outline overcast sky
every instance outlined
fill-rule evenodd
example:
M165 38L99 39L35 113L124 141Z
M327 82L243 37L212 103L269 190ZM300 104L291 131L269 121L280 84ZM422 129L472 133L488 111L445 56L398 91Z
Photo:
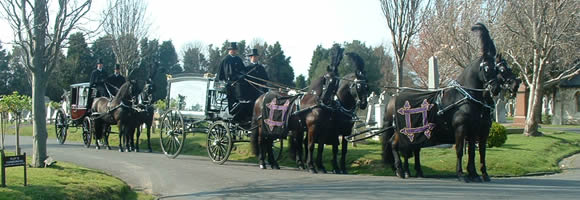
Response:
M205 45L211 44L220 45L226 40L235 41L246 40L248 43L257 38L271 44L279 40L286 56L291 56L291 65L294 69L295 75L303 74L306 76L313 52L317 45L322 45L328 49L334 42L342 43L346 41L359 40L364 42L368 45L375 46L382 44L390 44L390 37L382 11L378 0L241 0L149 0L147 11L152 24L150 38L157 38L161 41L172 40L179 55L183 45L189 42L200 41ZM5 31L8 27L6 21L0 21L0 40L6 42L12 39L12 34ZM96 12L105 7L106 1L102 0L95 0L92 12ZM90 17L97 18L98 14L91 14Z

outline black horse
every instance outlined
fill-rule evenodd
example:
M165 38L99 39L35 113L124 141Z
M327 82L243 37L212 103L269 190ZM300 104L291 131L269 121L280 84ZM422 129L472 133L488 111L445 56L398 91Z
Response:
M430 146L438 144L455 144L457 157L456 172L458 179L466 181L482 181L475 169L475 143L479 140L481 169L483 180L489 181L485 163L485 146L491 123L480 123L484 121L491 121L490 115L493 105L487 104L487 100L499 93L501 84L498 79L498 70L496 64L496 49L485 26L478 22L471 30L478 32L481 43L481 57L470 64L459 76L455 86L436 93L440 96L440 100L435 103L438 108L437 115L434 120L434 129L430 132L430 136L425 135L426 141L416 144L408 142L403 133L396 132L395 128L388 127L382 135L383 159L386 164L392 164L398 177L404 178L409 176L407 159L414 154L415 158L415 168L419 177L424 176L421 169L419 155L421 147ZM395 105L399 97L413 92L404 90L389 101L385 113L384 122L385 126L393 125L398 111ZM464 177L462 169L462 159L465 140L468 144L468 163L467 168L468 176ZM403 154L405 161L405 167L401 166L399 151Z
M318 143L316 166L321 172L326 173L325 167L322 164L322 155L325 144L332 145L333 157L331 162L333 166L333 172L337 174L346 174L346 156L348 145L348 141L343 137L350 135L354 124L353 120L356 114L357 105L359 109L366 109L368 104L367 99L369 91L365 72L364 71L364 62L358 54L354 53L346 53L351 62L355 67L355 72L348 74L339 80L336 96L338 99L331 108L319 107L321 108L312 109L311 113L307 113L301 120L306 122L306 128L300 127L308 130L308 137L304 140L304 132L300 128L290 135L290 157L295 159L299 168L304 168L302 144L308 145L305 148L308 166L311 172L316 173L317 171L312 164L313 160L314 143ZM314 83L310 86L313 91L321 90L323 85ZM341 158L338 163L338 147L341 143ZM306 94L303 100L308 100L312 95ZM341 141L339 141L339 136L343 136Z
M150 140L151 132L151 128L153 124L154 116L154 106L152 105L153 99L153 92L154 88L152 83L147 83L144 88L143 92L138 96L139 104L136 106L138 110L135 119L139 125L136 129L137 133L136 139L137 140L133 141L133 134L131 134L130 143L134 143L136 152L140 151L139 142L140 144L140 138L142 130L142 125L145 124L148 148L148 152L152 152L151 144Z
M132 72L129 76L129 80L122 85L114 98L110 100L109 98L103 97L96 98L92 104L91 111L94 114L95 134L97 141L104 137L105 143L108 149L110 149L108 141L108 134L106 134L107 128L111 125L117 124L119 127L119 151L124 152L123 143L129 152L134 148L132 142L131 144L128 137L135 132L135 128L139 125L135 119L137 113L133 107L133 101L138 94L142 91L146 81L139 79L140 75ZM95 142L98 150L100 147L98 142Z

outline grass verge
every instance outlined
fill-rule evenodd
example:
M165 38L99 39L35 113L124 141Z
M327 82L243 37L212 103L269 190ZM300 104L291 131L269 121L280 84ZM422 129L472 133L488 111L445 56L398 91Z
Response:
M58 162L48 168L27 168L28 178L28 186L23 186L23 167L16 167L6 168L6 179L7 187L0 189L0 200L19 199L115 199L139 199L141 200L154 199L154 197L141 192L132 191L128 185L119 179L98 171L77 166L73 164L61 162ZM7 153L7 156L14 155L14 153ZM30 156L26 161L30 163Z

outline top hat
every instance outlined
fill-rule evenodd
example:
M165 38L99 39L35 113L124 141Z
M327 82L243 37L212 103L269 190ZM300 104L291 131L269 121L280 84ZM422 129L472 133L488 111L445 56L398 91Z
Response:
M116 70L120 70L120 64L116 64L114 69Z
M227 50L238 50L237 43L238 42L231 42L229 48L228 46Z
M251 54L246 55L248 56L259 56L258 49L252 49L252 50Z
M98 59L97 60L97 64L103 64L102 59L100 58Z

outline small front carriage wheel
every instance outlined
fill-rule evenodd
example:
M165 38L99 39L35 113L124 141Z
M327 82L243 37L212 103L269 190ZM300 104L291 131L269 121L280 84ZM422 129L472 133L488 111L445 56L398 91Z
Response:
M207 147L208 155L213 162L220 165L226 162L232 150L233 144L230 131L227 123L222 121L218 121L211 124L208 130L207 137Z
M161 119L160 138L160 142L162 150L167 157L171 158L175 158L179 155L183 148L186 136L184 125L183 117L181 113L177 110L170 109L164 114Z

